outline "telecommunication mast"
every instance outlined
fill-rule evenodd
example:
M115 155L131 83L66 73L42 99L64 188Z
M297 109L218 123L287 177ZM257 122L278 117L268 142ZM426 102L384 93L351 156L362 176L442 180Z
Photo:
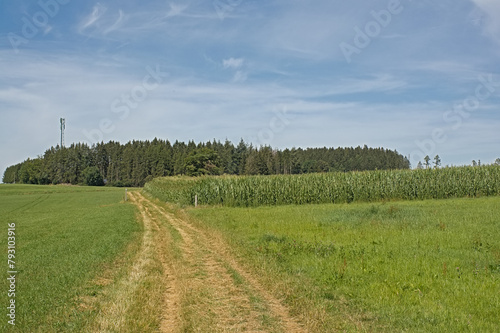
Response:
M65 122L65 118L60 118L60 122L61 136L61 142L60 147L63 148L64 146L64 138Z

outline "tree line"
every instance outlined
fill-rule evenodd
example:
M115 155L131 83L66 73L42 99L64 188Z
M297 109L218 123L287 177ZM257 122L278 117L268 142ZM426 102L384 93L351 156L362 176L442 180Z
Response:
M168 140L155 139L151 141L131 141L125 144L112 141L106 143L102 142L91 146L81 143L75 143L68 147L52 147L39 157L8 167L3 176L3 183L48 184L59 184L64 183L75 184L125 186L142 186L148 181L156 177L183 175L191 176L228 174L233 175L251 175L294 174L339 171L343 172L359 170L408 169L410 164L407 158L395 151L379 148L358 147L354 148L296 148L280 150L267 146L255 147L241 140L237 146L227 140L223 143L216 141L196 144L193 140L186 143L177 141L172 145Z

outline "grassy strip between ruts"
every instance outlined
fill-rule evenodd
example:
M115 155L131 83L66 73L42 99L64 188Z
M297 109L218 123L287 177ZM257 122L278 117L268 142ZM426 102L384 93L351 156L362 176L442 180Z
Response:
M292 310L314 332L338 331L492 332L498 329L500 306L500 197L489 198L437 200L411 202L367 203L336 205L313 205L249 208L206 207L201 209L188 208L188 213L196 223L205 228L218 230L222 233L243 261L249 263L274 293L282 295Z
M16 223L16 254L15 259L17 272L16 289L16 323L15 328L7 323L8 317L4 314L0 326L0 331L41 332L68 331L84 331L100 312L98 298L102 296L103 291L125 274L129 264L127 259L134 256L141 241L142 227L136 220L135 209L132 205L123 203L124 189L64 186L0 185L0 213L5 237L0 238L0 248L4 249L5 272L7 269L7 223ZM4 305L9 302L6 291L9 289L5 278L0 281L1 294L0 303ZM116 260L117 256L124 260Z

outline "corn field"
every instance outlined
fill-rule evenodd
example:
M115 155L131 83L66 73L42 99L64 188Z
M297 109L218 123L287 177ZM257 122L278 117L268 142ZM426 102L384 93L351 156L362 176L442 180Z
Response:
M438 169L366 171L362 172L264 176L227 176L194 178L182 177L168 177L155 179L145 185L144 190L154 196L164 201L193 206L197 194L199 205L221 205L233 207L244 206L317 204L324 203L336 203L367 202L387 200L417 200L500 195L500 166L490 165L477 167L455 167Z

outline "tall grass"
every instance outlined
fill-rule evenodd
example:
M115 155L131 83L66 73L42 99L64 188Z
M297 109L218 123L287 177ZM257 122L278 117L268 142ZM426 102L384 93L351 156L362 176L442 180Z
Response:
M232 207L247 207L267 205L310 204L333 203L368 202L384 200L414 200L488 196L500 194L500 166L490 166L476 167L457 167L438 169L410 170L392 170L340 173L309 174L301 175L203 177L199 178L177 177L158 178L144 185L145 191L165 201L178 203L182 205L193 205L195 196L198 195L198 203L202 205L222 205Z
M244 208L210 207L187 210L199 226L220 231L242 261L249 264L253 273L261 278L265 287L283 297L291 312L301 316L308 323L310 332L498 332L500 305L500 196L474 199L462 199L314 205Z

